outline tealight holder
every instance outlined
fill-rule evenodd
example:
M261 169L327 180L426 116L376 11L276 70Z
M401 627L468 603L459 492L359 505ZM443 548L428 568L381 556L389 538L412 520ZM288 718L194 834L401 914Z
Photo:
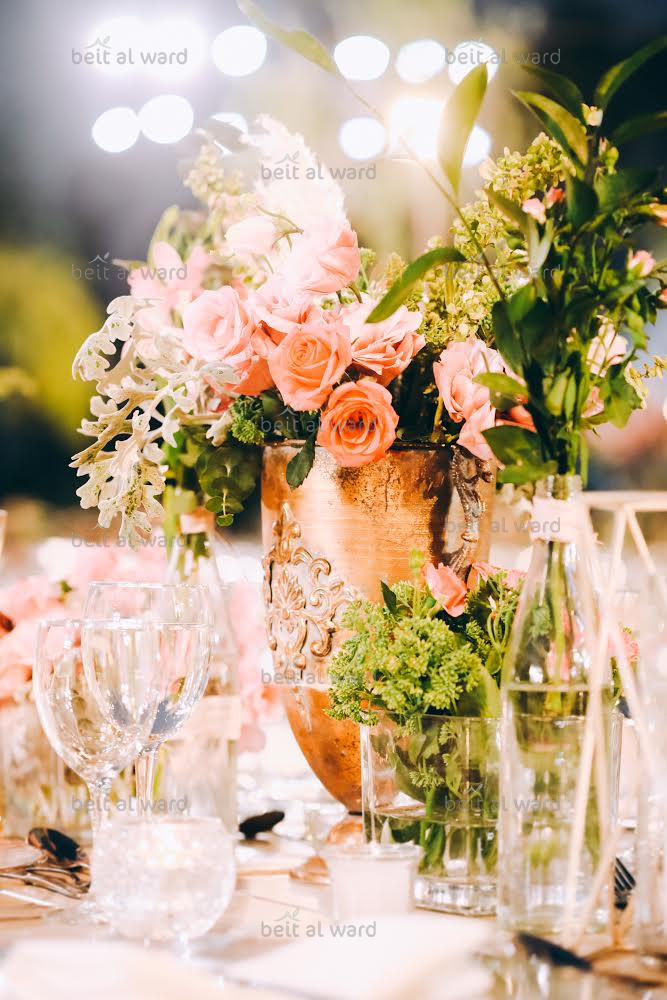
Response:
M354 843L328 846L324 852L331 879L331 900L334 919L339 920L353 919L368 915L395 915L406 914L414 909L414 883L421 850L418 845L410 844Z

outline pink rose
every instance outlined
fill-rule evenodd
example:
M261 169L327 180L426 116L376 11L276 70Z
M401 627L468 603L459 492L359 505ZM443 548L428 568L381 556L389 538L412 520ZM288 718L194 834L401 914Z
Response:
M587 360L591 371L598 376L602 376L610 366L618 363L623 360L628 350L628 344L624 337L617 334L611 321L604 319L601 323L598 333L589 346L587 354Z
M21 579L7 587L0 590L0 613L8 617L15 626L21 621L28 618L47 617L61 606L61 593L59 587L47 577L36 575ZM72 545L68 543L70 550Z
M331 394L324 412L317 442L332 454L340 465L347 468L354 468L383 459L395 439L395 431L399 418L392 405L391 393L378 383L369 379L362 379L357 382L346 382L337 387Z
M286 404L297 410L315 410L320 408L331 392L334 384L339 381L351 361L351 352L348 332L337 316L324 314L322 319L310 320L286 336L270 355L268 362L270 373Z
M533 197L524 201L521 206L522 210L541 224L545 224L546 220L546 211L545 206L540 199Z
M208 252L201 246L193 247L185 263L175 249L168 243L162 241L155 244L152 254L152 266L147 265L133 269L128 279L132 297L157 300L160 310L167 321L171 310L181 308L193 299L201 292L204 273L210 262Z
M284 279L276 275L265 282L251 298L251 309L256 322L267 334L274 344L278 344L287 334L291 333L304 323L320 315L321 311L314 303L311 296L304 292L290 291Z
M434 363L434 378L447 412L454 421L460 422L489 401L489 390L473 381L476 376L485 372L503 372L503 365L499 354L477 339L470 338L463 342L453 342L441 353L439 362Z
M656 265L656 261L648 251L641 250L629 255L627 269L636 277L646 277L650 275Z
M534 432L536 430L532 416L525 406L518 404L509 409L502 417L497 420L497 425L512 425L519 426Z
M406 369L414 357L424 346L425 338L415 332L422 322L422 315L418 312L409 310L403 305L388 319L378 323L365 323L366 319L376 304L373 300L346 307L343 313L343 321L350 331L353 363L365 373L374 374L381 385L386 386Z
M480 582L485 582L491 576L499 572L499 568L487 562L480 561L472 563L467 580L467 585L469 589L476 589Z
M485 403L468 415L458 438L458 444L468 450L471 454L484 461L494 461L493 453L483 434L484 431L489 429L495 425L495 418L496 412L490 403Z
M227 362L235 371L241 380L232 387L237 392L255 395L273 385L266 357L266 337L256 327L247 304L231 286L224 286L217 291L204 291L197 299L186 307L183 317L183 344L187 351L197 359L210 362Z
M360 257L356 233L351 228L347 221L342 223L331 220L318 223L304 233L297 241L288 261L285 274L291 285L295 288L315 294L328 294L336 292L347 286L354 281L358 274L360 266Z
M465 603L468 591L465 584L450 567L440 563L437 568L431 564L426 568L425 574L426 582L433 597L451 617L458 617L465 611Z
M604 411L604 404L601 399L598 386L592 386L588 395L586 403L583 412L583 416L586 418L591 418L598 415Z
M225 241L232 253L239 255L245 254L262 255L268 254L272 249L277 237L276 228L271 218L265 215L253 215L246 218L228 227L225 233Z

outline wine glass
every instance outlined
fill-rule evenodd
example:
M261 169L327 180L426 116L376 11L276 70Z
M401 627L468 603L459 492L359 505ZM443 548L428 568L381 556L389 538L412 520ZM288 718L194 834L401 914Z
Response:
M83 617L99 620L122 619L135 619L162 622L183 622L207 624L212 621L212 608L207 590L203 586L177 583L171 584L132 582L117 582L104 581L89 583Z
M156 759L160 745L175 734L190 716L203 694L207 684L212 635L212 627L207 624L162 622L150 624L155 636L155 655L158 666L156 683L161 693L153 726L145 741L142 752L135 764L138 806L145 811L149 806L153 791Z
M33 674L33 686L37 711L43 728L52 747L68 766L87 783L93 804L91 819L94 839L105 813L104 802L114 777L130 764L145 743L155 722L159 704L159 689L153 681L155 646L155 638L151 629L138 622L92 622L70 620L41 621L38 630L36 656ZM104 662L106 673L101 686L96 664L99 659L94 647L102 638L105 652ZM106 711L99 696L103 686L106 704L114 706L112 711Z

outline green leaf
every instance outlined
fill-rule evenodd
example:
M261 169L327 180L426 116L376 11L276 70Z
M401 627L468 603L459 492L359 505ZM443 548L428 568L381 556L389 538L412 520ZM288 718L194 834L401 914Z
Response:
M438 156L440 164L454 191L458 191L463 160L467 144L484 97L488 80L488 72L485 64L480 64L468 73L458 85L446 103L443 110L438 135Z
M583 112L582 107L584 100L583 96L576 84L564 76L547 69L530 64L526 64L523 68L530 72L541 81L544 86L560 103L565 108L574 116L583 122Z
M502 214L517 226L522 232L527 233L529 217L522 208L503 195L490 188L485 191L487 197Z
M578 228L594 216L597 209L598 201L595 191L587 184L575 177L569 176L566 180L566 202L568 218L574 227Z
M563 148L568 155L572 156L582 164L586 164L588 156L586 129L570 112L554 101L540 94L522 91L513 91L514 95L535 114L550 134Z
M529 465L541 463L540 439L537 434L525 428L513 425L498 425L483 432L486 439L494 454L503 465Z
M430 270L442 264L457 262L463 262L465 259L461 253L452 247L440 247L427 252L409 264L369 315L366 322L373 323L382 321L390 317L403 302L407 299L416 283Z
M635 117L623 123L612 132L610 139L615 145L619 145L655 131L667 128L667 109Z
M394 592L385 581L381 581L381 589L385 605L391 614L396 618L397 612L397 598Z
M557 471L557 465L556 461L550 461L539 464L532 464L528 463L511 465L499 470L497 476L499 482L504 483L510 483L514 485L524 485L528 483L534 483L556 473Z
M495 340L495 345L507 365L518 374L522 374L524 359L521 341L509 315L506 301L500 300L494 304L492 311L492 322Z
M517 290L507 302L508 311L511 320L514 325L518 324L532 309L536 301L537 294L535 287L532 283L528 283Z
M482 665L481 670L481 676L480 687L483 693L483 715L487 717L498 718L501 713L501 704L500 691L497 683L491 675L486 667Z
M631 56L613 66L604 73L597 85L594 97L594 105L603 109L606 108L617 90L647 61L667 47L667 34L654 39Z
M286 469L286 477L289 487L294 489L300 486L306 478L312 467L315 455L315 441L317 432L313 432L307 439L298 453L288 463Z
M303 30L288 30L281 27L270 20L253 0L237 0L238 7L258 28L282 44L296 52L326 71L335 75L340 75L334 60L326 48L313 36Z
M595 184L595 190L597 194L602 212L608 214L625 204L629 198L650 186L656 176L654 171L641 168L629 168L613 174L604 175L599 178Z
M485 372L475 377L474 381L479 384L485 386L491 391L501 396L510 398L516 401L525 401L527 394L527 389L525 385L508 375L501 373Z

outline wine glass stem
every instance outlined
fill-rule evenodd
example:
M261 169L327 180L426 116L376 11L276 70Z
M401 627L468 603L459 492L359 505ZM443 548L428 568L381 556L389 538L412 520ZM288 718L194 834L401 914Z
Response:
M155 768L158 749L150 749L144 751L135 762L136 784L136 790L138 802L138 808L140 812L144 811L152 816L152 811L149 804L153 798L154 790Z
M90 792L93 803L93 808L91 816L91 821L93 845L103 823L109 816L109 802L108 800L112 782L108 779L90 784Z

